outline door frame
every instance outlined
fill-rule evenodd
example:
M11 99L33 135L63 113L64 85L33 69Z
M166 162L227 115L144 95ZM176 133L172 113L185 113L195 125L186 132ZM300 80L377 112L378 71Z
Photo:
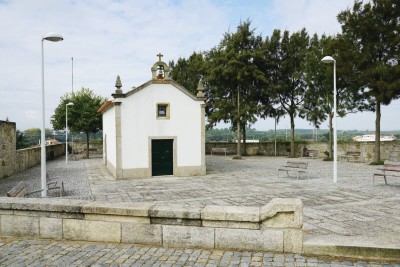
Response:
M152 140L173 140L173 176L177 175L176 174L177 166L177 136L149 136L148 139L148 156L149 168L151 175L151 177L153 177L152 170Z

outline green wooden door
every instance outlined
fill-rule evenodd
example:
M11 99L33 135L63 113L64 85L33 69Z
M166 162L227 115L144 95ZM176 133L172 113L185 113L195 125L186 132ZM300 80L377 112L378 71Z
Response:
M152 140L152 176L169 175L173 175L173 139L160 139L158 140Z

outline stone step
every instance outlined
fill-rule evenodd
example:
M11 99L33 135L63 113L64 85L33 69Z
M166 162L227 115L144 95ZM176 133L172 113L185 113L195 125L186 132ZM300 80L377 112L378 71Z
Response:
M400 237L394 236L396 237L383 236L377 237L355 236L343 236L328 235L324 236L313 237L307 240L303 244L303 250L302 254L307 255L329 256L336 257L357 258L367 260L392 260L400 262Z

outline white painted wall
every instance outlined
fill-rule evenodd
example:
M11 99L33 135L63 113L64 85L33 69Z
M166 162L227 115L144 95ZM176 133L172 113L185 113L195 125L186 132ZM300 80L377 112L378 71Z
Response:
M103 114L103 141L106 140L107 144L106 143L107 149L107 159L115 168L116 164L116 142L115 121L115 108L111 108L104 113ZM108 136L105 140L104 136L106 135Z
M142 90L126 98L121 99L121 105L122 161L122 169L141 168L149 168L149 137L177 136L177 166L201 166L201 104L204 102L194 100L184 93L170 84L152 84ZM170 103L170 120L157 120L156 115L156 111L157 103Z

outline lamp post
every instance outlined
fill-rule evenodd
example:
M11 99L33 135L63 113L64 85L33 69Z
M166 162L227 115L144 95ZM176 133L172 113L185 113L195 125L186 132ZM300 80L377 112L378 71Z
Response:
M68 106L72 106L75 105L71 102L70 101L67 105L66 103L66 165L68 162Z
M333 169L333 182L337 184L337 134L336 119L337 115L336 108L336 99L337 95L336 86L336 61L333 57L329 56L325 56L321 61L328 64L333 62L333 77L334 97L333 114L333 118L334 138L334 149L333 162L334 160Z
M52 32L51 32L42 37L41 40L42 68L42 96L42 111L41 109L42 116L41 139L41 190L42 188L41 196L43 197L47 197L46 176L46 157L45 134L45 105L44 82L44 53L43 44L44 40L55 42L62 41L63 37L59 34Z

